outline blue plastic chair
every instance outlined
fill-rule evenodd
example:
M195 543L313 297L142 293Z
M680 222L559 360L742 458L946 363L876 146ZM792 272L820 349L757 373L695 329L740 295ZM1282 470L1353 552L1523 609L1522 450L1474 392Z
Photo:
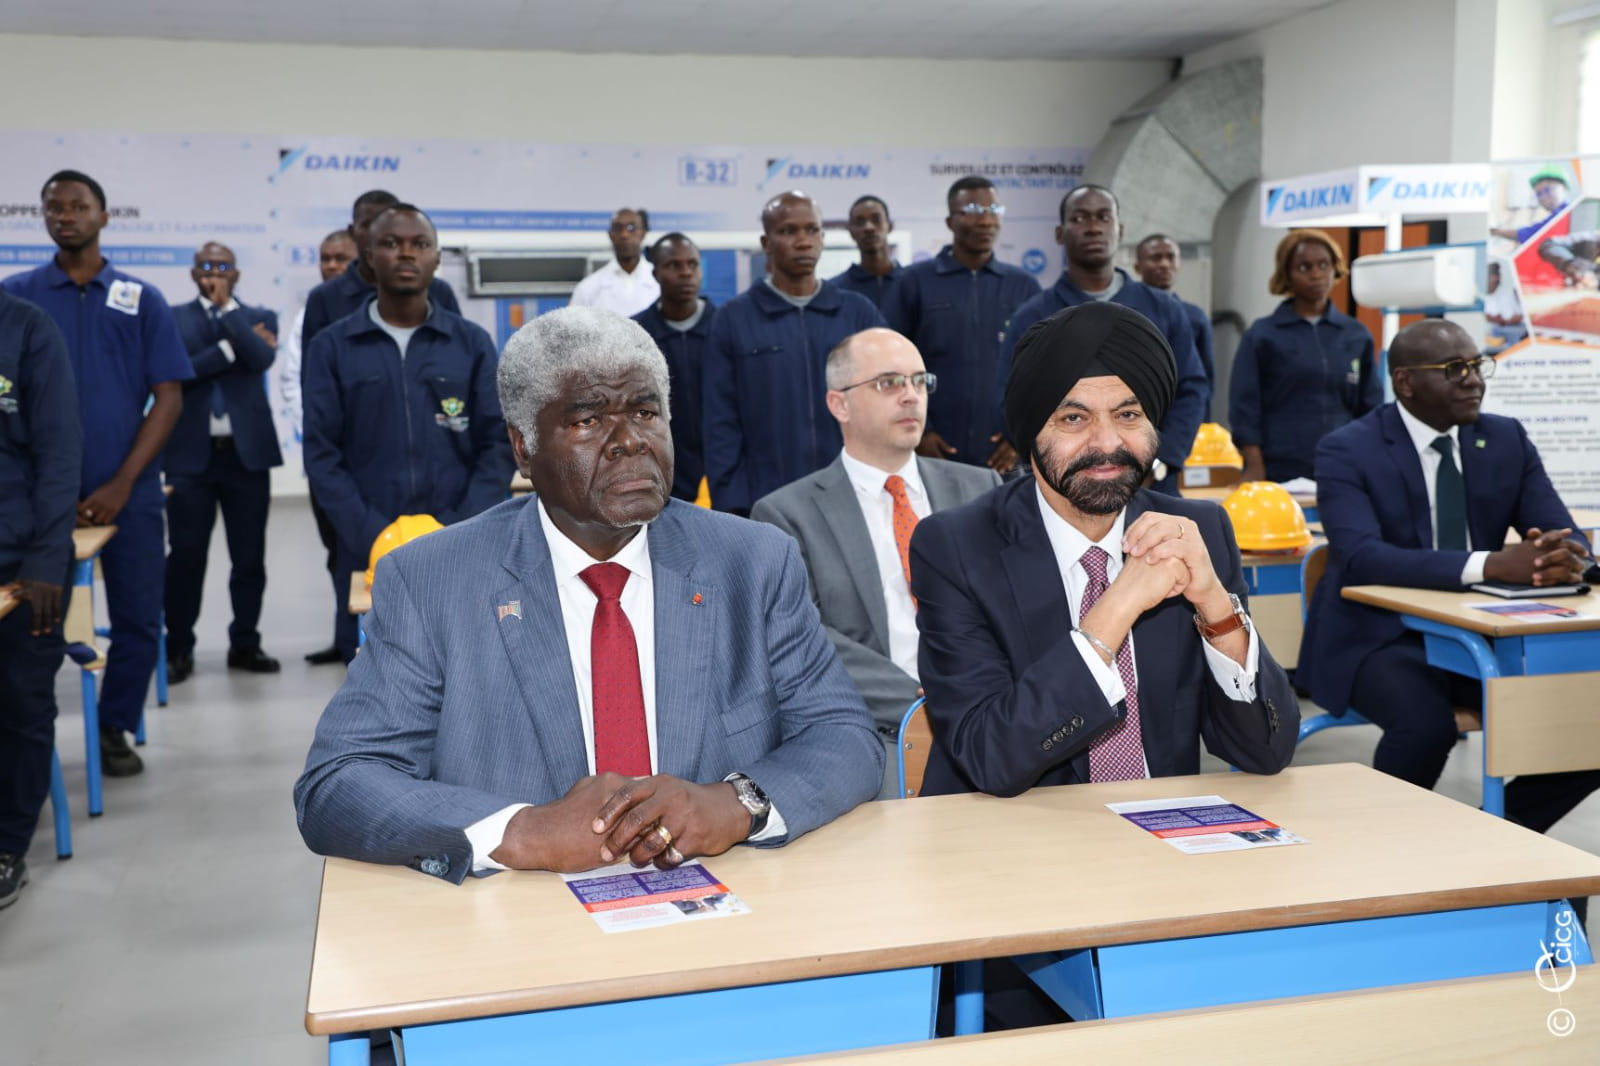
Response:
M99 817L103 812L102 785L97 694L97 675L104 667L105 661L93 644L71 643L66 646L66 653L80 668L81 691L84 727L88 808L91 817Z
M1302 623L1306 619L1315 588L1326 570L1328 545L1324 542L1314 546L1301 561L1301 573ZM1297 743L1302 743L1311 736L1325 729L1370 724L1362 715L1348 708L1342 716L1326 712L1302 720L1298 734Z
M54 829L58 860L70 859L72 855L72 847L70 817L66 790L58 752L52 749L50 793L54 820Z
M932 745L932 734L924 712L925 698L917 698L903 715L898 730L898 765L900 798L916 797L921 791L923 774ZM954 1032L959 1036L983 1032L984 1000L982 959L954 963L955 1005Z

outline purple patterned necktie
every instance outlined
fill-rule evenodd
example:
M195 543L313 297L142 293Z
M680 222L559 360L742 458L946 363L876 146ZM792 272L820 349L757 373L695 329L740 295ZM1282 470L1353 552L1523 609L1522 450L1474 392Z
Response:
M1131 649L1131 639L1125 639L1117 653L1115 664L1125 688L1126 718L1093 741L1090 748L1090 782L1101 782L1143 779L1146 775L1142 745L1137 684ZM1109 557L1103 549L1092 545L1079 560L1089 579L1083 597L1079 616L1080 624L1108 587L1107 568Z

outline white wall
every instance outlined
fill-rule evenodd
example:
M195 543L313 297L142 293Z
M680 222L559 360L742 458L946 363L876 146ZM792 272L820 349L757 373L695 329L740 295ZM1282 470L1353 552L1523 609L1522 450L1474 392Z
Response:
M953 61L598 55L533 52L329 47L0 35L0 67L15 99L3 123L10 128L442 137L625 143L773 143L937 147L1093 146L1119 112L1167 79L1166 61Z

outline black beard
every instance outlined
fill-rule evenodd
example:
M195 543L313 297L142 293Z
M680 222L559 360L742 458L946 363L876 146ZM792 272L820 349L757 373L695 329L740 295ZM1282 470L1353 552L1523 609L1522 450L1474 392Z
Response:
M1049 470L1042 456L1035 455L1037 466L1049 484L1075 508L1082 513L1099 516L1112 515L1123 509L1142 484L1149 471L1148 466L1127 449L1120 447L1112 452L1093 452L1082 455L1058 474ZM1124 473L1109 481L1076 477L1091 467L1113 464L1124 467Z

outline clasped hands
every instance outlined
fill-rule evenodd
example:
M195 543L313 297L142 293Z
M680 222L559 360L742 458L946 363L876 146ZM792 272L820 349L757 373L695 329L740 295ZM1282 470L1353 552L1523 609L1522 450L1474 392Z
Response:
M730 782L700 785L664 773L638 779L606 772L580 779L561 799L543 806L523 808L509 822L501 844L489 857L509 868L574 873L586 871L627 857L634 865L671 869L692 858L723 853L749 836L750 815Z
M1208 550L1195 523L1186 517L1151 511L1139 516L1124 532L1122 547L1125 557L1122 568L1095 606L1079 620L1079 629L1111 649L1119 649L1139 615L1174 596L1183 595L1204 620L1219 621L1233 611L1226 590L1216 576Z

